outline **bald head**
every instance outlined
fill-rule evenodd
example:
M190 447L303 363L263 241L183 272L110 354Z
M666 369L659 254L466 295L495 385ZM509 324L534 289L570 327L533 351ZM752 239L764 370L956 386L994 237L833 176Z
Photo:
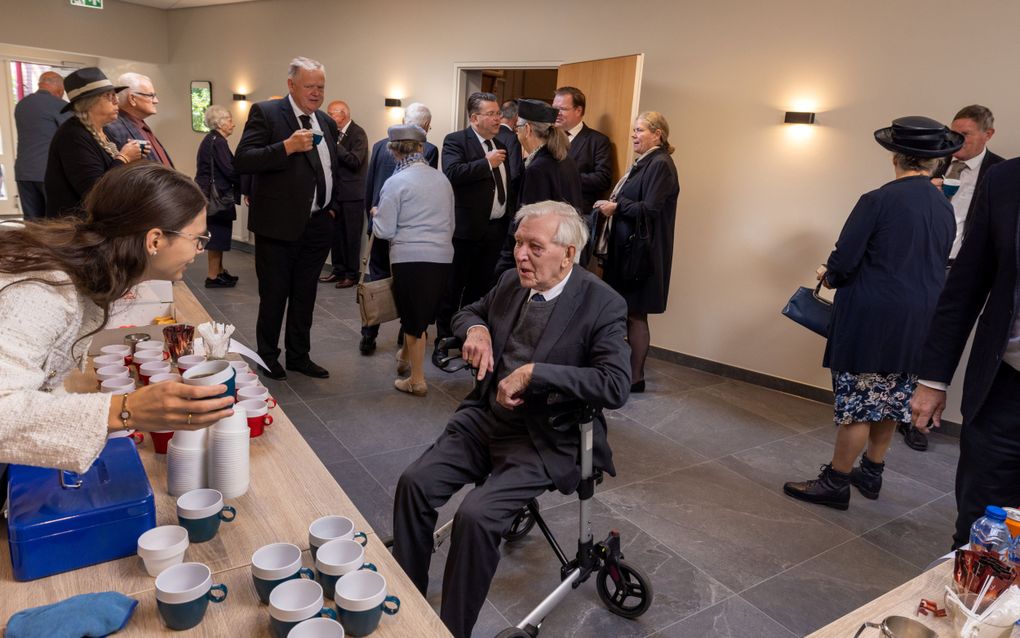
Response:
M350 109L347 103L341 100L337 100L330 102L327 106L327 113L335 122L340 130L344 128L351 119Z
M51 71L47 71L40 75L38 82L38 86L39 90L45 91L59 98L63 96L64 91L63 80L62 76L58 73Z

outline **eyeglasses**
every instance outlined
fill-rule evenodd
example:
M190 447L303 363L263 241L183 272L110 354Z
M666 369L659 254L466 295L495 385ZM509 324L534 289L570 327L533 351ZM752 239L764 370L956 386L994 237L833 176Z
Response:
M196 235L179 231L165 230L164 233L176 235L195 240L196 250L200 252L204 251L206 246L211 239L211 233L207 232L200 235Z
M156 100L157 98L157 93L153 92L152 93L136 92L132 92L134 95L146 97L150 99L151 100Z

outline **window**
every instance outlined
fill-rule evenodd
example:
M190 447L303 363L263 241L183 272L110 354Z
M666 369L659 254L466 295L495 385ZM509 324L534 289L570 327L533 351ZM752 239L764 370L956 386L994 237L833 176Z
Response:
M191 99L192 129L197 132L208 132L210 129L205 125L204 118L205 111L212 103L212 93L211 82L207 81L191 81Z

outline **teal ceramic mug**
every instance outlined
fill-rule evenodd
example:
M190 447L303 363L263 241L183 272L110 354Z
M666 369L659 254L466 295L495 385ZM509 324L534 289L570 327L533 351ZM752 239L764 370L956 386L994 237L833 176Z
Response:
M337 607L338 618L348 636L365 636L373 632L379 625L382 614L393 615L399 611L400 601L397 597L387 595L387 585L384 577L376 572L365 570L348 572L338 580L335 587L334 597Z
M166 569L155 580L157 607L166 625L172 630L185 630L197 626L202 620L210 602L219 603L224 601L227 595L226 585L212 583L211 572L206 565L199 563L182 563Z

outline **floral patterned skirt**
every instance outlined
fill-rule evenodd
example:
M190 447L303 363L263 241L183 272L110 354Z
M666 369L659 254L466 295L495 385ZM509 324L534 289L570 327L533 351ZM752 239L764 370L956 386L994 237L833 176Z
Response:
M877 422L885 420L910 423L910 401L917 382L917 376L904 374L855 373L832 371L833 387L835 397L834 412L834 421L836 425L866 422Z

